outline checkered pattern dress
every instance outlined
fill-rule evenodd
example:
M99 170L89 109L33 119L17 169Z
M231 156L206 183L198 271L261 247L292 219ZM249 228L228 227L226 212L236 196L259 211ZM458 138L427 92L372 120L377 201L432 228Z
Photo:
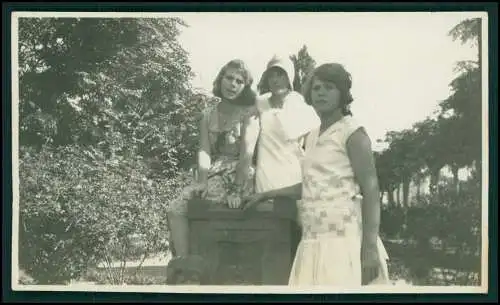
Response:
M306 141L306 150L302 165L303 179L302 199L298 204L299 220L302 226L302 239L297 250L289 280L289 285L361 286L361 261L360 256L362 229L361 206L361 197L359 187L355 180L346 149L346 142L349 136L360 127L351 117L345 117L318 136L319 128L309 134ZM381 278L376 281L380 283L388 280L387 263L388 256L382 243L379 238Z

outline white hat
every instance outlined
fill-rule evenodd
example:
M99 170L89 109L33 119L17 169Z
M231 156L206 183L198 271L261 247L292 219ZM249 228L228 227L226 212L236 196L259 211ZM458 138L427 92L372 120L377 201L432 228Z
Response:
M263 84L262 83L266 78L266 74L270 69L274 67L278 67L282 69L286 72L290 84L293 88L293 82L295 75L295 70L294 65L292 61L289 57L284 56L280 56L275 54L268 63L266 69L263 73L260 81L259 86Z

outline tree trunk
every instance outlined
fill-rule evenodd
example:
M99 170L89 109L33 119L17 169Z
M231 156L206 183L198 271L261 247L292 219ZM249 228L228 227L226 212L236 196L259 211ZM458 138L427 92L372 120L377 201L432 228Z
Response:
M429 190L432 196L433 195L437 193L437 188L439 180L440 173L439 170L433 170L431 173L431 177L430 181Z
M458 194L459 190L459 179L458 175L459 167L455 165L451 165L451 169L453 176L453 187L454 189Z
M397 187L396 191L397 191L396 195L397 201L398 206L401 206L401 202L400 189L400 184L398 184Z
M420 187L421 189L421 177L419 174L416 179L416 201L419 202L420 202L421 192Z
M403 203L404 207L408 207L409 203L409 195L410 179L406 178L403 179L402 187Z
M394 189L389 189L388 192L387 191L389 205L393 207L395 206L394 193Z

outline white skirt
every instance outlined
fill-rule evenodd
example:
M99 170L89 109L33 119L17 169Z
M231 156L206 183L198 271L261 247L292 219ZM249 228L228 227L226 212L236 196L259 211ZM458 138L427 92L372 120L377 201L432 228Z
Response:
M360 253L361 249L361 243L358 238L346 237L339 237L332 234L323 234L314 239L307 239L301 240L298 247L288 282L290 286L307 286L316 285L321 286L354 287L360 287L362 282L361 261ZM385 285L389 284L389 279L387 263L388 255L380 238L378 240L378 246L380 262L379 276L369 285Z

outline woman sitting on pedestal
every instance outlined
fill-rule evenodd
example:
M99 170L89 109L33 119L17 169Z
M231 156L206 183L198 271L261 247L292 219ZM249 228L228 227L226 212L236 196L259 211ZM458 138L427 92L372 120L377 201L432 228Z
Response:
M241 140L244 126L252 126L251 122L258 120L258 113L255 106L256 94L250 89L254 79L242 60L232 60L222 68L214 82L213 94L222 100L215 105L204 110L200 125L200 145L198 153L198 170L197 177L193 184L187 187L177 199L170 203L168 217L173 245L173 252L175 257L184 257L189 255L189 231L187 215L187 202L194 197L199 197L213 202L225 204L232 208L238 208L241 196L253 193L253 170L251 166L251 161L254 147L248 144L243 145ZM257 129L253 130L247 128L248 143L255 143L258 133Z

